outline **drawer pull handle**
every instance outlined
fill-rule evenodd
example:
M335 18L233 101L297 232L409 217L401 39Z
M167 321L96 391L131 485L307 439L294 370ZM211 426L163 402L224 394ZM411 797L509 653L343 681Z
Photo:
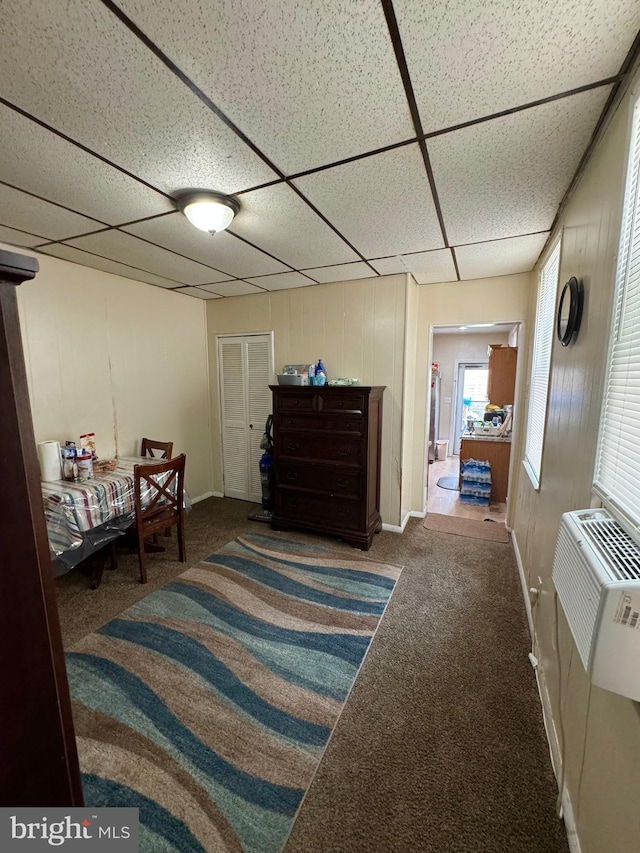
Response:
M300 400L296 399L293 401L293 405L295 406L299 406L300 404Z
M293 419L289 418L287 421L288 426L293 424Z
M296 481L298 478L298 473L296 472L288 471L286 475L286 479L290 481Z
M345 448L338 448L338 452L337 450L338 455L343 457L347 457L351 455L351 449L352 448L349 447Z
M300 444L297 442L292 441L288 443L287 448L287 449L291 451L295 451L299 449Z
M349 485L349 480L346 478L341 478L337 479L336 484L341 488L347 488Z

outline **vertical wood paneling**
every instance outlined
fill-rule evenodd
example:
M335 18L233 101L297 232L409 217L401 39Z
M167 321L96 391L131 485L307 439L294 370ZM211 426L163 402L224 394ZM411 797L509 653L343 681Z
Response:
M560 731L560 714L566 741L564 756L567 784L583 853L599 853L603 850L635 851L640 833L640 814L636 806L640 795L640 772L636 758L640 751L640 719L632 702L607 691L592 688L580 662L561 607L557 627L551 575L553 553L560 516L565 511L590 505L592 484L611 319L626 158L629 98L625 100L609 126L563 215L563 247L560 272L560 287L572 274L583 279L585 290L584 320L576 342L564 349L555 340L552 355L550 395L540 491L535 491L526 476L520 476L512 520L529 585L539 587L538 577L542 578L542 593L534 612L538 652L549 691L555 727Z
M430 327L437 325L459 325L483 322L507 323L525 320L528 316L530 292L530 274L520 274L465 282L453 282L419 287L418 298L418 336L416 360L413 471L423 471L427 417L427 394L429 378L430 352ZM422 473L412 484L411 509L424 510L424 489Z
M349 285L345 285L343 301L344 311L343 323L344 377L365 377L364 338L364 330L365 326L364 317L365 285L364 281L354 281Z
M362 384L387 385L384 397L381 503L384 522L395 525L400 523L400 494L398 475L401 464L402 396L406 277L401 275L357 281L340 282L262 295L210 301L207 306L213 422L217 426L219 416L215 402L218 398L215 336L221 334L240 334L250 331L275 331L276 372L286 363L310 363L322 356L330 377L355 376ZM218 465L214 490L219 491L221 482ZM280 326L283 317L287 318L289 330ZM213 457L220 457L216 446ZM293 329L294 323L301 332Z

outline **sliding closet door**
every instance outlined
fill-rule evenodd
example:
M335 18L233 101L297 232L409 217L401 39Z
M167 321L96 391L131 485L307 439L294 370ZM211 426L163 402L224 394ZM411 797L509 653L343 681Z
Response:
M259 447L267 417L271 412L271 393L268 386L273 380L273 340L271 334L218 337L218 356L221 405L224 495L254 502L261 502L259 461L263 451Z

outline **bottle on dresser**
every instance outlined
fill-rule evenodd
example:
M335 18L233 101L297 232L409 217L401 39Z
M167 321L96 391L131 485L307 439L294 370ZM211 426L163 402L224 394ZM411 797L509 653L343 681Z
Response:
M321 359L319 358L316 366L315 373L315 385L324 385L326 382L326 374L324 366Z

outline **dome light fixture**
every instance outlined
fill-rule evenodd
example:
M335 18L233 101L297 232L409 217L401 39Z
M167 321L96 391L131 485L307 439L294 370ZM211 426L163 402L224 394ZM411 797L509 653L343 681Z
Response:
M179 209L195 227L212 235L227 228L240 209L240 203L236 198L213 191L190 191L177 198L176 202Z

